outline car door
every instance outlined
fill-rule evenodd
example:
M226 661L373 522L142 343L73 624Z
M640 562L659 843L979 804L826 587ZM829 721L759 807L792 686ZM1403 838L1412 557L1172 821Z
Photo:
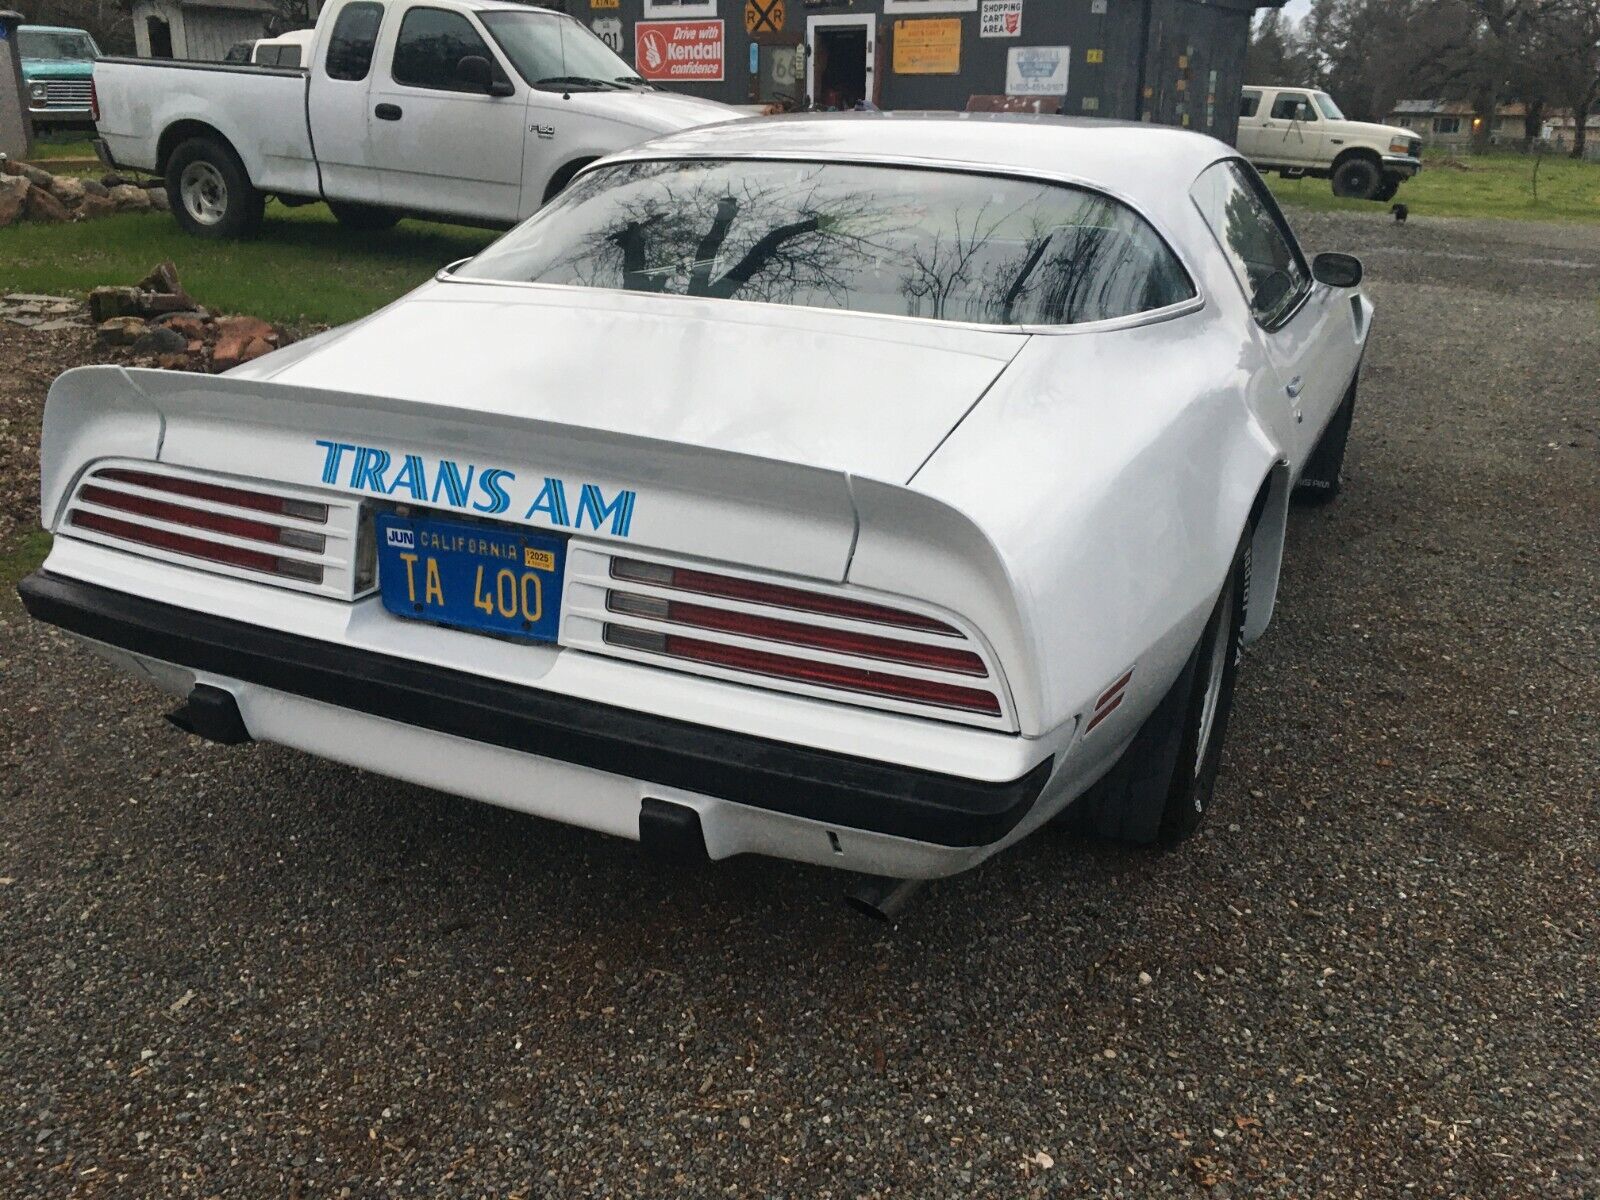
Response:
M376 46L384 23L385 5L374 0L347 0L332 17L329 36L318 61L313 62L307 100L309 125L325 198L379 204L383 199L383 177L373 161L368 95Z
M396 26L386 64L376 72L370 96L375 159L384 170L386 203L397 209L463 216L490 221L514 222L519 215L527 106L527 87L509 70L469 14L420 4L406 8ZM489 62L494 87L506 94L488 94L462 77L459 63L472 56Z
M1263 92L1259 89L1246 89L1241 94L1240 112L1236 142L1239 150L1248 158L1265 160L1262 143L1265 130L1263 104Z
M1240 159L1219 162L1202 173L1191 192L1230 264L1250 306L1273 377L1260 415L1278 437L1297 476L1339 403L1358 364L1358 351L1350 331L1351 309L1341 294L1314 281L1294 234L1258 174Z
M1293 166L1312 166L1320 163L1324 135L1320 118L1308 96L1295 92L1280 92L1274 98L1268 114L1264 140L1269 148L1264 156L1266 160Z

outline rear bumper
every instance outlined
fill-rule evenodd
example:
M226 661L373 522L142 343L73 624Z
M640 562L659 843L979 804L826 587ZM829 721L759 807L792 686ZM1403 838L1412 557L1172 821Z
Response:
M431 786L624 835L637 836L638 811L645 797L672 800L700 809L712 858L748 850L886 874L939 875L968 867L1013 831L1033 808L1051 775L1051 759L1011 782L981 782L714 729L265 628L165 604L42 571L24 580L18 589L31 616L128 655L175 692L201 681L233 691L250 734ZM496 781L517 779L530 792L538 779L569 794L553 798L507 793ZM833 830L865 835L858 855L841 848Z
M116 170L118 165L106 141L102 138L96 138L93 142L95 153L100 162L109 169Z

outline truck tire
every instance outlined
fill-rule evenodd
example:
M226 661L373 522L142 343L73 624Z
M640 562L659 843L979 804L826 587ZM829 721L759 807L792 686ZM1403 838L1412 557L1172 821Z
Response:
M169 157L165 171L166 189L172 212L181 227L191 235L213 239L248 238L258 234L264 213L265 196L253 186L243 165L232 148L219 138L197 137L182 142Z
M1356 400L1356 382L1352 381L1347 393L1319 439L1294 490L1294 499L1299 502L1318 505L1330 503L1342 490L1342 468Z
M1366 200L1375 198L1383 183L1382 171L1378 163L1372 159L1362 156L1353 156L1337 164L1332 175L1332 190L1336 196Z
M1244 531L1222 589L1200 639L1182 671L1111 770L1062 814L1062 822L1082 834L1141 844L1174 844L1194 836L1210 806L1231 710L1249 587L1251 531Z
M391 229L401 218L399 213L391 209L373 205L345 202L329 201L328 206L339 224L345 228L359 232L377 232Z
M1375 201L1386 202L1393 199L1397 193L1403 181L1402 177L1395 175L1385 175L1379 189L1372 197Z

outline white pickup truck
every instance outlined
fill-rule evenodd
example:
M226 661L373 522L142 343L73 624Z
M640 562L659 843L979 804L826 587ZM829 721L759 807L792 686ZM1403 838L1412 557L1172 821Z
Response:
M499 0L335 0L322 9L303 68L110 58L95 64L98 152L107 165L164 174L175 218L190 233L211 238L249 236L259 227L267 194L290 205L325 200L341 223L363 229L386 228L405 214L488 226L511 225L538 209L589 161L666 132L738 118L739 110L707 100L655 91L580 22L560 13Z
M1402 128L1348 120L1328 93L1308 88L1248 86L1243 89L1236 146L1261 172L1276 170L1285 178L1311 177L1331 179L1335 195L1382 201L1392 199L1402 182L1422 171L1421 140L1411 131Z

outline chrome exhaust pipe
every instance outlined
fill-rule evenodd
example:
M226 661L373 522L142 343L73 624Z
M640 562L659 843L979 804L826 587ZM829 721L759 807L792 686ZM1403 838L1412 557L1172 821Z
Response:
M865 875L859 884L845 895L846 903L860 913L891 924L895 922L914 896L922 889L926 881L919 879L897 879Z

